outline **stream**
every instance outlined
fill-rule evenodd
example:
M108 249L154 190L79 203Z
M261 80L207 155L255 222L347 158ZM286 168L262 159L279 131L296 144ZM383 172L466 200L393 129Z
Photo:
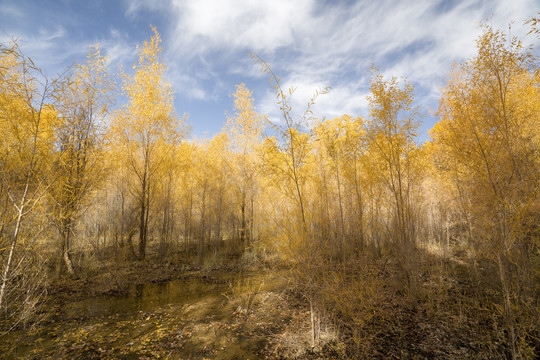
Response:
M267 341L278 328L275 324L284 323L284 316L272 302L271 292L285 286L285 280L269 273L223 273L208 277L181 279L158 283L139 284L131 286L125 295L104 295L90 296L69 300L59 297L48 299L56 313L33 329L19 330L4 335L0 344L0 357L12 359L75 358L91 359L106 358L130 359L149 358L207 359L256 359ZM257 308L261 314L256 315Z

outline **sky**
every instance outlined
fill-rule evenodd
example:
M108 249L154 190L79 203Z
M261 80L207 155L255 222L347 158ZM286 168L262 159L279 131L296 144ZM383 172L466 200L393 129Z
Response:
M253 93L256 110L276 122L280 121L279 110L268 75L264 74L249 56L252 51L266 61L280 78L284 89L295 88L291 103L295 113L302 114L314 92L328 86L332 88L329 94L319 96L313 109L316 118L327 119L345 114L368 117L367 97L369 93L370 65L375 64L387 78L391 76L404 77L415 86L415 103L424 115L418 142L428 139L428 131L435 123L440 90L445 86L451 66L474 56L476 51L475 41L481 33L480 24L486 23L517 36L527 45L539 40L526 33L531 29L523 23L540 10L540 0L393 0L357 0L115 0L0 0L0 43L6 43L13 37L17 38L22 51L51 76L77 61L84 62L90 45L99 44L109 59L111 72L118 72L121 65L128 73L137 58L137 47L152 37L151 25L155 26L162 37L163 59L168 68L166 78L175 91L175 105L178 115L188 113L193 137L208 138L219 132L226 122L226 115L234 112L232 95L237 84L244 83Z

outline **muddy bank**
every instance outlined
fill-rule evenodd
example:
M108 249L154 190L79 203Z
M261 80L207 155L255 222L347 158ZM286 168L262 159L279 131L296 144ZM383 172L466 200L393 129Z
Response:
M283 358L287 354L281 340L289 327L302 322L306 314L298 304L292 304L286 294L287 282L285 278L276 273L260 270L217 269L209 270L166 268L138 264L132 267L116 270L119 281L112 281L112 275L103 274L82 280L62 280L51 284L47 302L42 308L42 321L31 329L20 329L4 335L0 347L1 357L11 359L76 358L94 359L109 358L127 359L162 358L185 359L238 359Z

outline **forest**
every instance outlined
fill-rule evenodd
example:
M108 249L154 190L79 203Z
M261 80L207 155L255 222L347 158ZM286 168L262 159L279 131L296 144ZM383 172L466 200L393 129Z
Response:
M0 262L0 358L152 358L445 359L532 359L540 357L540 68L533 49L503 31L484 24L473 57L449 69L436 115L438 120L425 143L418 141L423 110L414 103L414 85L403 78L387 77L373 64L370 69L369 113L364 117L345 114L333 119L319 119L313 107L331 89L319 89L302 110L290 105L294 89L283 88L279 76L257 53L251 53L252 64L267 76L282 118L274 122L256 111L252 91L242 82L233 93L234 113L228 114L222 132L208 139L191 138L189 116L175 113L173 89L167 80L160 35L154 27L152 37L138 47L138 59L130 73L113 71L97 45L91 48L87 57L54 77L46 76L16 41L0 45ZM109 303L142 296L144 286L177 281L218 287L211 301L138 311L130 318L102 318L91 302L101 299ZM250 273L255 280L266 273L263 283L233 281L234 276ZM529 20L532 34L539 37L538 19ZM264 287L277 279L281 285Z

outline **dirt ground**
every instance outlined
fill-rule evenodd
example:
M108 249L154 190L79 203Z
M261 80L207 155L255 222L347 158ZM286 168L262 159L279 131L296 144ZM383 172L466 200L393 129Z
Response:
M296 301L288 293L286 281L278 275L269 274L268 278L276 277L278 283L266 288L239 289L222 279L239 269L225 268L202 270L195 268L154 266L146 264L132 264L109 272L102 272L83 279L60 279L50 284L47 303L41 308L41 321L31 328L19 329L4 336L0 349L3 358L43 359L48 358L115 359L149 359L158 358L181 359L280 359L300 356L311 350L309 343L309 315L301 301ZM186 281L194 280L216 285L224 292L182 304L175 304L137 311L129 316L112 314L94 316L84 309L90 307L94 298L110 297L111 301L129 296L136 285L167 283L175 280Z
M60 279L49 284L47 300L38 315L42 320L33 326L5 334L0 342L0 358L42 359L46 358L95 359L339 359L358 358L381 359L505 359L509 354L504 342L504 334L491 319L488 310L478 313L479 305L467 304L475 287L469 282L435 278L427 273L420 275L424 296L419 296L413 307L402 295L383 285L375 315L371 314L369 321L359 323L343 318L335 312L333 317L318 321L317 347L311 347L311 326L309 304L299 291L288 283L283 270L225 268L201 269L195 267L154 265L149 263L131 263L114 269L97 271L81 279ZM96 310L93 303L108 301L131 306L131 301L136 301L138 288L173 284L209 288L193 300L156 306L151 302L132 311L117 309L111 312ZM257 281L235 283L232 279L243 272L250 273L241 277ZM394 276L388 272L376 281L383 284ZM444 298L433 297L442 290L430 289L436 285L444 288ZM365 315L357 313L359 319Z

